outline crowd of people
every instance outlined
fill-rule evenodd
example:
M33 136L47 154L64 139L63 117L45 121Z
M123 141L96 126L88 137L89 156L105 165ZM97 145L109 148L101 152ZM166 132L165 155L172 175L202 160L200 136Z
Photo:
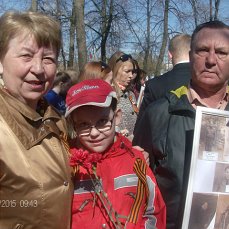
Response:
M115 52L106 63L99 61L89 61L79 73L76 82L67 71L58 71L57 61L61 45L61 31L59 23L50 17L36 12L7 12L0 17L0 105L0 228L63 229L93 228L128 229L181 229L185 205L191 159L196 107L201 106L229 111L229 26L220 21L209 21L197 26L191 36L187 34L178 34L169 41L168 54L174 67L169 71L146 81L147 74L139 65L138 61L129 54L119 51Z

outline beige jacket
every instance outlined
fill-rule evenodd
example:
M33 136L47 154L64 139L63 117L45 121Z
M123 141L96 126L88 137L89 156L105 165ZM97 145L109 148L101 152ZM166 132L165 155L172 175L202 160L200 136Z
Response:
M73 188L70 168L68 164L68 154L60 140L60 132L66 130L64 121L58 113L50 107L47 108L43 117L29 107L19 101L0 88L0 206L0 229L70 229L71 204Z

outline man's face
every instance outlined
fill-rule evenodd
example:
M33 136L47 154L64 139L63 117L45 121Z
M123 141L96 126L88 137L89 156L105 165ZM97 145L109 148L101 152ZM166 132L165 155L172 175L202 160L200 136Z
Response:
M117 117L113 110L109 107L105 108L93 106L83 106L78 108L73 112L71 116L73 120L74 124L74 128L77 134L80 145L92 152L102 153L102 152L106 151L109 146L114 142L115 130L115 124L117 124Z
M192 80L193 86L197 86L202 89L207 90L218 90L226 86L229 79L229 30L225 29L216 29L204 28L196 34L193 47L190 53L190 59L192 70Z

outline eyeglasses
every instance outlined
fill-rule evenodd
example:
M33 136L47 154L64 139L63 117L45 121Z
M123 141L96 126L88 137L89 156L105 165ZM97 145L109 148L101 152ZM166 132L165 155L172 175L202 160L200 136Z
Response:
M128 54L123 54L123 55L119 57L116 61L116 63L121 60L123 62L127 61L128 59L132 59L132 56Z
M103 119L98 120L95 125L92 125L88 123L84 122L81 123L77 125L75 125L76 131L80 136L86 136L90 135L92 128L95 128L101 133L108 131L111 129L115 115L114 115L112 119L110 120L105 118Z

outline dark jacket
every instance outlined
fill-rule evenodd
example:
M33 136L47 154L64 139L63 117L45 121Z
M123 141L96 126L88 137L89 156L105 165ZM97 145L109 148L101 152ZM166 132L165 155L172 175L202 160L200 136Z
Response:
M162 76L156 77L147 81L144 93L144 97L141 105L138 117L139 120L140 118L149 104L155 101L160 98L164 97L166 93L172 90L176 89L181 86L189 83L191 76L190 64L188 63L179 63L174 66L173 69L163 74Z
M167 207L167 229L179 229L182 221L188 177L192 148L193 135L195 120L195 109L190 104L187 98L187 86L182 86L175 91L167 94L165 98L160 99L149 105L140 121L135 133L133 144L141 146L150 153L150 166L154 171L161 191ZM229 105L227 105L227 110L229 110Z

